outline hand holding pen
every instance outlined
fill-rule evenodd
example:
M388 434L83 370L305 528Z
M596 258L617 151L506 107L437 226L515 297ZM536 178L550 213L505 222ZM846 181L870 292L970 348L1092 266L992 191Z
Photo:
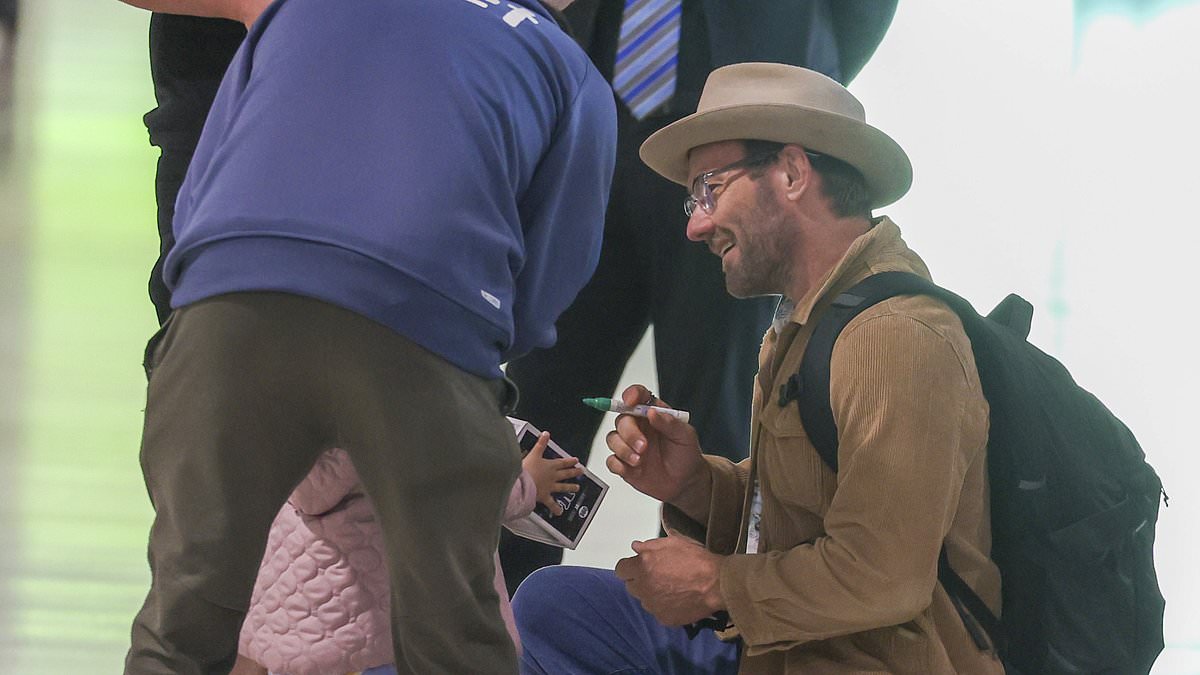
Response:
M584 404L600 410L625 414L629 414L641 417L648 417L651 410L674 417L685 423L689 422L690 414L686 411L643 403L629 405L618 399L596 397L596 398L582 398ZM654 401L654 395L650 392L647 401Z
M687 413L669 408L642 385L632 385L625 390L618 405L628 411L618 416L614 429L606 435L606 443L612 453L606 460L607 468L642 493L668 503L697 481L708 479L695 430L680 418Z
M651 392L639 384L625 389L619 402L606 399L584 399L586 405L620 413L614 429L605 437L612 454L606 461L608 468L640 492L665 502L672 502L682 494L699 490L708 479L707 465L702 459L695 431L688 423L689 413L667 407ZM703 545L671 531L670 536L647 541L635 541L632 545L636 555L617 562L616 573L626 583L627 589L649 612L666 625L684 625L690 639L704 628L728 627L728 617L715 579L719 568L719 557L705 549Z

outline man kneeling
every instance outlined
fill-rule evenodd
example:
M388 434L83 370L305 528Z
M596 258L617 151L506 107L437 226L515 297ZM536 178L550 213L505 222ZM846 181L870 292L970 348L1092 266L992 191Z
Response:
M953 568L993 610L1000 610L1000 574L989 558L990 538L986 454L988 412L970 344L955 313L932 297L899 296L865 309L840 335L830 362L830 399L838 433L838 473L825 465L802 427L793 380L813 327L839 293L874 273L897 270L929 277L925 264L904 242L895 223L870 211L898 200L911 184L911 165L894 140L865 123L862 105L840 85L812 71L778 64L747 63L720 68L709 77L697 113L657 132L640 148L643 161L667 178L689 186L687 235L720 256L728 290L733 296L783 295L780 309L764 340L754 395L751 459L737 463L701 452L693 428L668 415L620 416L608 437L608 467L636 489L661 501L668 537L633 544L634 556L619 561L614 571L561 567L537 571L518 590L513 604L525 648L522 673L1003 673L993 650L979 649L936 574L943 546ZM623 393L624 402L665 404L636 384ZM692 637L697 621L715 628Z

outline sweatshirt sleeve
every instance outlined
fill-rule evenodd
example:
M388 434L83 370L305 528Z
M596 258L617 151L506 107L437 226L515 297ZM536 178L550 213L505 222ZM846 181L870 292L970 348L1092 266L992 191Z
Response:
M533 349L552 346L556 339L554 322L588 280L598 263L603 226L615 159L616 126L614 100L609 86L592 66L588 63L577 94L558 121L550 148L539 165L528 189L518 205L524 236L524 265L517 276L513 314L514 339L504 358L510 360Z

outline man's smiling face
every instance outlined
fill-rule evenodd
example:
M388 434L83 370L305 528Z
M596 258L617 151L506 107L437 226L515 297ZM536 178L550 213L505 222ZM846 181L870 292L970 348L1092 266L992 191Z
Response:
M704 242L713 254L721 258L728 292L738 298L784 293L789 286L791 257L796 234L770 180L772 164L754 169L737 167L714 174L706 180L714 200L712 212L697 206L689 219L687 233L690 240ZM694 182L706 173L736 163L747 155L742 141L724 141L698 147L689 154L689 175Z

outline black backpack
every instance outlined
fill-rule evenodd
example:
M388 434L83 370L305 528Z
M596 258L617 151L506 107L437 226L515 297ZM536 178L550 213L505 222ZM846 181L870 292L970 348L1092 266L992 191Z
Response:
M1153 563L1153 543L1162 485L1130 431L1099 400L1076 384L1064 366L1027 341L1033 306L1011 294L985 319L966 300L914 274L884 271L861 282L839 296L817 324L798 371L780 388L779 406L797 400L805 430L826 463L837 472L837 434L829 399L830 360L835 340L848 322L864 309L895 295L930 295L944 302L959 316L972 345L984 395L990 406L988 455L993 543L991 556L1001 571L1003 606L999 620L950 567L943 547L938 575L980 649L996 649L1009 672L1030 675L1049 673L1147 673L1163 647L1163 601Z

